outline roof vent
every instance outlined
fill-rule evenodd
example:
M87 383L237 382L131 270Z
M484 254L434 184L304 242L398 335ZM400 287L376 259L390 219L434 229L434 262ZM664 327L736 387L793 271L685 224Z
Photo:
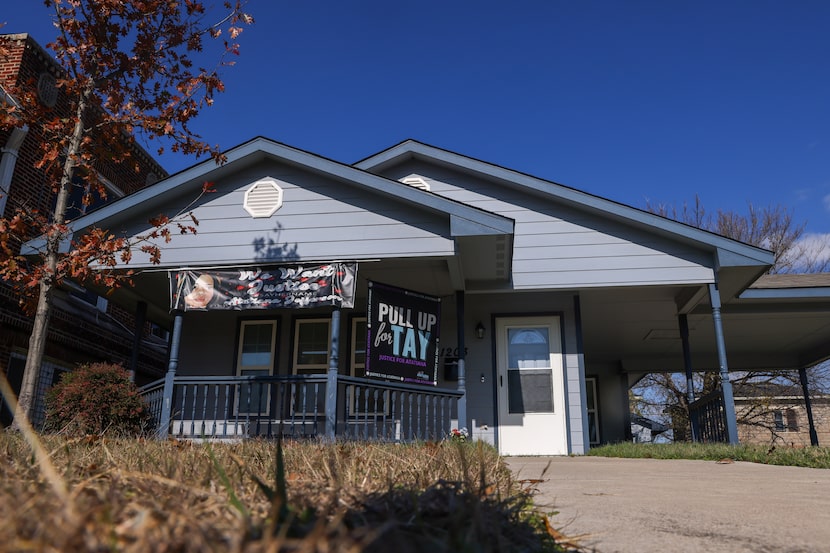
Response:
M271 216L282 206L283 200L283 191L274 178L266 178L257 181L245 192L243 208L254 218L266 218Z
M430 187L428 182L424 178L417 176L411 176L400 179L403 184L423 190L430 191Z

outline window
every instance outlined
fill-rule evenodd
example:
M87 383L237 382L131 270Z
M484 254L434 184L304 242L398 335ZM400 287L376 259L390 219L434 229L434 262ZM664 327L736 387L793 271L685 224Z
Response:
M102 297L82 286L74 282L65 279L64 284L69 292L70 297L74 298L92 306L102 313L106 313L108 305L108 301L106 298Z
M68 200L65 215L66 221L72 221L97 209L110 202L111 200L123 197L124 193L102 175L98 174L97 178L104 186L107 195L106 199L102 198L100 194L95 190L89 191L89 186L80 175L74 175L72 181L72 186ZM84 197L89 192L87 199L88 204L84 204Z
M775 431L781 431L785 430L783 411L777 410L773 412L774 425Z
M589 442L591 446L599 445L600 441L598 408L597 385L597 379L594 377L586 377L586 400L588 419Z
M163 327L155 323L150 322L150 335L163 339L165 341L169 339L169 331Z
M330 327L330 319L296 319L295 324L293 374L314 374L324 373L328 370L331 332Z
M787 409L785 410L777 410L773 411L773 419L775 431L798 432L798 419L796 411L793 409Z
M508 354L508 409L510 414L553 412L553 382L551 368L551 349L548 328L542 327L518 327L507 329Z
M786 413L787 428L788 431L797 432L798 430L798 420L796 411L793 409L787 409L785 413Z
M239 349L237 359L237 375L242 376L267 376L272 374L276 356L277 320L260 321L242 321L240 326ZM240 384L240 388L237 398L237 413L267 413L269 408L268 386L256 383Z

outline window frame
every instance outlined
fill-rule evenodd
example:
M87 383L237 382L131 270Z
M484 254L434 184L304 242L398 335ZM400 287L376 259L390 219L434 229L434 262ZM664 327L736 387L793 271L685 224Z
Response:
M273 376L275 367L278 359L279 347L279 319L275 318L259 318L257 319L247 319L239 321L239 328L237 333L236 362L235 375L239 377L243 376L243 370L268 370L267 376ZM270 363L258 365L243 365L242 360L245 330L248 326L269 324L273 327L271 331ZM271 401L271 394L267 392L265 408L257 411L243 411L240 407L240 400L243 394L242 387L240 383L234 401L234 414L237 416L242 415L259 414L266 415L270 413ZM270 388L266 386L266 391L270 392Z
M311 374L319 374L328 372L331 356L331 317L312 317L310 318L298 318L294 319L293 328L292 350L291 366L292 374L296 375ZM300 326L308 323L326 323L327 332L326 345L326 360L325 364L317 363L299 364L300 348Z

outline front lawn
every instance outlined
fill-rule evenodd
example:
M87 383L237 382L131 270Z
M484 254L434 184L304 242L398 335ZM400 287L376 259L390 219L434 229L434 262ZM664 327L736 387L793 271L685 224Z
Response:
M529 494L523 491L494 449L483 444L445 442L414 445L350 443L284 442L284 469L277 470L277 443L257 440L210 444L135 439L40 437L54 471L40 465L23 439L15 433L0 433L0 551L215 551L446 552L558 551L546 515L534 511Z
M724 459L779 465L830 469L830 447L812 447L796 448L785 446L740 445L687 443L657 444L631 443L625 442L593 448L587 454L595 456L631 458L680 459L690 459L719 461Z

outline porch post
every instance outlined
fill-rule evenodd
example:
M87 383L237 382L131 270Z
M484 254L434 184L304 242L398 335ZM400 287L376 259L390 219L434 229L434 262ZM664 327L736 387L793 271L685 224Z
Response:
M162 408L157 435L157 439L167 439L171 421L174 385L178 362L180 340L183 317L183 312L176 310L174 316L174 321L170 347L168 370L165 377L165 383L163 393Z
M723 399L724 410L728 439L730 444L735 445L739 443L737 432L737 425L735 408L732 387L728 371L728 367L726 353L721 314L721 301L718 288L716 283L710 283L708 286L712 309L716 343L719 361L719 369Z
M811 401L808 386L808 380L806 370L807 369L803 367L799 369L799 377L804 397L806 411L807 413L811 445L814 446L819 446L819 443L813 415Z
M134 338L132 351L129 368L130 381L134 383L141 346L144 326L146 321L147 303L140 300L136 306L134 325Z
M628 373L624 369L620 363L619 372L619 376L621 395L620 397L623 409L623 415L624 435L626 442L631 442L633 439L633 434L631 428L631 409L629 392L630 390Z
M329 366L327 376L325 411L326 420L325 425L325 438L329 441L334 441L336 437L337 411L337 393L339 356L340 308L335 308L332 313L331 318L331 332Z
M459 430L467 427L467 420L465 359L466 355L465 338L465 326L464 322L465 314L465 294L463 290L458 290L456 294L458 362L458 380L457 389L463 394L458 400L458 404L457 409ZM469 432L471 436L474 429L470 428Z
M686 392L688 406L691 406L695 399L693 380L693 374L690 349L688 320L686 314L679 314L678 318L682 347L687 389ZM689 408L689 415L692 442L696 442L698 434L698 421Z

